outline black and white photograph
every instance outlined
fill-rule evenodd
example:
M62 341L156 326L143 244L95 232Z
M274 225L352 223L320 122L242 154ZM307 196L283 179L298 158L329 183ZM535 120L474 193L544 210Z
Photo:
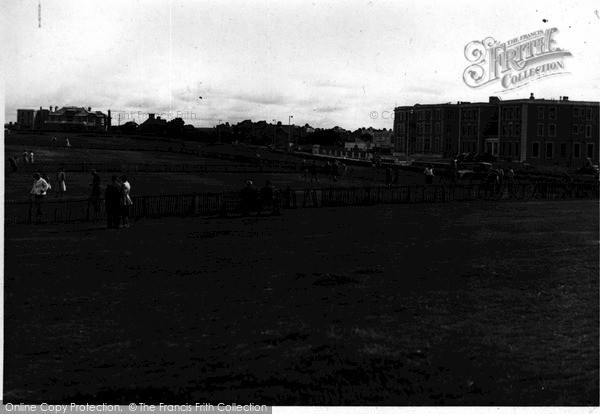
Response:
M3 159L2 355L0 388L2 412L223 413L313 412L437 410L474 408L501 413L544 407L589 411L600 405L599 171L600 139L600 2L549 1L207 0L6 0L1 10Z

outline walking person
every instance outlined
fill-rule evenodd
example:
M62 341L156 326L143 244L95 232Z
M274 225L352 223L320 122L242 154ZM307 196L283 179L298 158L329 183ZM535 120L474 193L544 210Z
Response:
M34 155L33 151L30 150L29 155L29 160L30 164L34 165Z
M92 187L91 192L91 196L90 201L94 208L94 212L100 212L100 194L101 190L100 187L101 179L96 170L94 168L91 172L92 178L92 183L89 185Z
M33 186L30 194L34 199L36 210L36 220L39 220L43 214L42 209L42 204L50 185L37 173L33 174L34 181Z
M58 197L62 197L66 196L66 178L64 170L64 166L60 166L58 170L57 177L58 186L56 196Z
M66 138L66 146L67 148L71 147L71 146L70 142L68 138Z
M29 156L28 152L24 150L22 154L22 156L24 164L29 164Z
M122 174L121 179L121 212L123 223L123 227L128 228L129 224L130 208L133 203L130 197L131 187L126 176Z
M116 174L111 177L111 183L106 186L105 195L105 199L107 223L107 229L118 229L120 222L122 192L121 185Z

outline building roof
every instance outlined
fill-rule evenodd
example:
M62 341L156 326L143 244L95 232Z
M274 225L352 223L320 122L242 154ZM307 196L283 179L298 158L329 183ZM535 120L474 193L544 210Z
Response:
M459 101L455 103L448 102L437 104L420 104L399 106L394 109L397 110L409 110L421 108L426 108L446 106L458 107L463 106L501 105L508 104L545 104L568 105L596 106L600 105L600 102L596 101L573 101L568 99L568 97L561 97L562 99L527 98L507 100L502 100L495 96L490 96L488 102L469 102Z
M85 117L90 116L103 117L108 116L100 111L89 111L83 107L69 106L65 106L51 113L53 115L61 115L74 116Z

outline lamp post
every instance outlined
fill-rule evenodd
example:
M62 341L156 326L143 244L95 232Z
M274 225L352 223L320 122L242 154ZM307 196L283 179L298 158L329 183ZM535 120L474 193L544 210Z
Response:
M288 149L289 149L291 141L291 118L293 118L293 116L291 115L289 115L288 120Z

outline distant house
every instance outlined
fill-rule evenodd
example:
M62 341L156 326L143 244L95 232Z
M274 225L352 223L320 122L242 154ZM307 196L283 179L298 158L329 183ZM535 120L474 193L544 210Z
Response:
M126 134L133 134L137 132L139 127L139 126L136 122L132 120L127 122L122 125L112 127L112 131L114 132Z
M162 134L166 131L167 121L159 116L160 117L156 117L155 114L151 113L146 121L139 125L139 130L141 133L145 133Z
M61 131L78 132L82 131L105 132L110 129L111 121L110 109L106 115L100 111L92 111L90 107L86 109L82 107L71 106L67 106L59 109L55 106L55 111L50 111L40 114L40 120L43 116L44 120L43 124L45 130L54 131Z

